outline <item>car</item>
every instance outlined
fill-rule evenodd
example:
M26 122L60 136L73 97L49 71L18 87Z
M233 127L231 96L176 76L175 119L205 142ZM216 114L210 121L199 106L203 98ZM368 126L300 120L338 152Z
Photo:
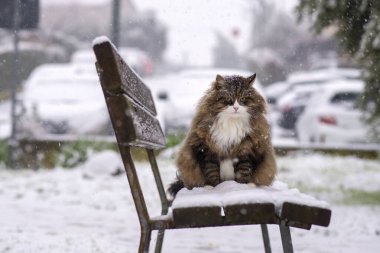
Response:
M11 134L11 101L7 100L4 101L0 100L0 140L8 138Z
M165 127L165 132L168 133L182 131L187 131L190 126L191 122L196 110L196 106L199 100L210 86L211 83L215 78L217 74L226 75L230 75L235 74L245 76L251 75L253 73L247 71L227 69L203 68L201 69L188 69L175 74L167 75L163 77L146 81L148 85L151 88L156 99L161 105L161 111L158 113L162 116ZM256 81L255 86L260 93L263 94L263 90L258 80Z
M360 80L361 76L361 70L353 68L337 68L334 67L330 68L325 68L313 70L295 72L289 75L286 81L292 85L306 85L311 84L324 83L331 80L339 79L356 80Z
M296 124L297 133L300 143L364 143L368 142L367 134L369 129L363 121L363 113L357 106L358 101L362 95L364 87L363 81L357 80L335 80L321 86L320 89L313 94L303 113Z
M288 136L296 136L295 125L299 117L303 112L305 107L313 93L321 86L318 84L311 85L311 84L305 86L303 85L298 85L293 87L292 91L287 93L280 98L277 104L277 107L279 111L279 115L277 121L278 125L286 131Z
M296 72L289 75L285 84L281 84L280 88L275 86L272 90L270 88L268 92L272 93L271 98L273 95L273 90L282 89L282 95L272 98L272 109L275 113L276 117L274 119L281 129L280 134L281 136L290 137L296 137L297 133L296 128L296 124L311 96L321 85L330 83L333 80L360 80L361 72L359 69L343 68L327 68L325 69L321 69L308 71ZM275 92L275 94L279 94L279 92Z
M345 68L329 68L325 69L321 69L308 71L303 71L297 72L290 74L285 82L274 84L274 87L269 86L266 91L268 96L275 96L275 105L281 109L281 107L287 106L290 101L297 97L299 92L308 92L314 90L322 84L327 83L333 80L360 80L361 76L361 70L357 69Z
M25 83L24 87L19 99L21 107L21 114L18 121L17 128L18 133L22 136L34 137L49 134L74 134L78 135L101 134L109 133L110 123L108 114L99 82L98 78L95 72L91 73L70 64L46 64L35 69Z
M284 82L278 82L271 84L267 87L265 87L265 92L267 99L268 104L271 105L276 105L278 98L282 95L290 88L291 84L287 82L283 81Z

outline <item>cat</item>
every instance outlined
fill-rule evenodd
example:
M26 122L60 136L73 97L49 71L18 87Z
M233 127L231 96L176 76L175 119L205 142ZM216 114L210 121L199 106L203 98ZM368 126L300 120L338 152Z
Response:
M257 185L271 185L275 177L277 169L271 142L269 125L265 117L266 103L264 99L254 87L256 73L246 78L237 75L225 76L217 75L211 86L200 100L198 105L188 133L177 155L176 161L177 169L177 180L169 186L168 192L174 197L179 190L184 187L190 189L207 185L215 186L223 181L234 180L240 183L253 183Z

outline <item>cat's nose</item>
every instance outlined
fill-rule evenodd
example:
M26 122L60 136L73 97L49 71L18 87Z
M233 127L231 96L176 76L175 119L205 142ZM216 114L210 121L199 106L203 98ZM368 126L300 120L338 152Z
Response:
M239 107L240 106L233 106L233 108L235 111L236 113L238 111Z

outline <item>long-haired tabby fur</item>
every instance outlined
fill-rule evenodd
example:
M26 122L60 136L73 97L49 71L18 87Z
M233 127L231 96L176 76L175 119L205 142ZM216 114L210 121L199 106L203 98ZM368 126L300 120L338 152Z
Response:
M265 117L266 104L264 98L254 89L255 74L246 78L237 75L229 76L223 76L217 75L216 79L202 98L199 103L189 131L177 155L176 164L178 168L177 180L168 189L173 196L183 187L190 189L194 187L201 187L207 185L214 186L225 180L234 180L240 183L247 183L251 182L257 185L269 185L273 182L276 172L276 165L270 135L269 125Z

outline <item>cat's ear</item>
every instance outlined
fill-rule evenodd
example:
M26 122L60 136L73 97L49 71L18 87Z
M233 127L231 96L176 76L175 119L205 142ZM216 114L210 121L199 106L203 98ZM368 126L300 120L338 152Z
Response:
M221 75L217 74L214 84L214 89L215 87L218 91L225 83L225 80Z
M216 81L219 82L225 82L224 78L220 75L218 73L216 76Z
M256 73L254 73L254 74L246 78L246 84L250 85L251 87L254 83L256 78Z

